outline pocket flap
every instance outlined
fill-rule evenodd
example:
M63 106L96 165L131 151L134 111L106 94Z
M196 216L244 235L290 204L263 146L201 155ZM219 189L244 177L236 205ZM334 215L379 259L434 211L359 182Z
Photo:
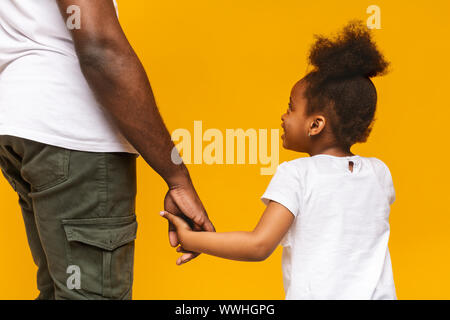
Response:
M136 217L134 215L128 217L106 218L82 219L70 219L62 221L63 225L68 241L75 241L87 244L111 251L123 245L136 239L137 227Z

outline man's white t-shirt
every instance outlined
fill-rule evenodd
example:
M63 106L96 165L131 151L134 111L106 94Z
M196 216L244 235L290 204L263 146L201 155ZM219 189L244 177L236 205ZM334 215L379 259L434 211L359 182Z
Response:
M342 157L321 154L310 157L302 158L280 164L276 172L262 198L266 205L271 199L285 206L296 218L282 241L283 249L282 261L283 277L286 299L396 299L396 295L388 243L390 231L389 221L390 205L395 201L395 193L391 175L387 166L380 159L357 156ZM353 162L353 173L349 169L349 161Z
M129 143L114 124L112 116L105 110L97 102L82 73L71 36L55 0L0 0L0 135L12 135L48 144L75 150L98 152L126 152L138 154L134 147ZM83 16L81 11L81 26Z

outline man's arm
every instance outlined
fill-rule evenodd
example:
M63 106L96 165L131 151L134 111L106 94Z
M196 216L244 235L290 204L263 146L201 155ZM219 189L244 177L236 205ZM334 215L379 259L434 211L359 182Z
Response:
M111 113L120 130L146 161L170 186L188 183L189 175L184 165L176 165L171 160L171 152L174 145L160 115L146 74L139 60L123 32L117 19L115 10L112 0L58 0L59 7L64 17L67 18L66 10L69 5L78 5L81 10L81 29L71 31L82 70L97 99L104 108Z
M165 202L171 204L170 208L177 209L194 221L198 229L212 231L214 229L199 198L193 186L187 169L183 164L179 165L172 163L171 154L174 145L159 113L149 81L142 64L129 43L118 21L112 0L57 0L63 18L68 19L67 8L71 5L79 6L81 13L81 29L72 29L72 35L82 71L86 79L100 104L111 114L118 128L144 159L165 181L170 189ZM172 226L168 226L171 245L175 246L178 242Z
M204 253L227 259L242 261L262 261L271 255L289 229L294 220L294 215L284 206L274 201L270 201L263 214L259 222L253 231L249 232L244 232L240 231L234 232L193 232L188 224L181 218L166 212L161 212L162 216L172 222L176 228L181 246L177 251L182 252L188 251Z

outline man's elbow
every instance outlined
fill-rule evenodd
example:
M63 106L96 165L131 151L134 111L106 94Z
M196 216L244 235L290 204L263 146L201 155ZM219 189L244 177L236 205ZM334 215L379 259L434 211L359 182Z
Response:
M105 57L106 53L104 48L92 45L92 46L87 45L77 50L77 54L80 65L83 69L88 68L99 68L106 61Z
M120 66L129 51L125 48L112 41L87 41L82 44L77 46L77 50L76 50L80 65L84 72L93 70L106 72L111 71L111 67L116 64Z

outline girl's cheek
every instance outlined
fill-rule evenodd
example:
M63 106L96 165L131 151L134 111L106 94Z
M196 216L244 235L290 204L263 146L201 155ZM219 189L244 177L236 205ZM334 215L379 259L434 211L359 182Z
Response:
M300 147L304 144L302 133L299 127L294 127L296 128L292 128L292 133L290 137L291 140L289 144L292 146L295 146L296 149Z

